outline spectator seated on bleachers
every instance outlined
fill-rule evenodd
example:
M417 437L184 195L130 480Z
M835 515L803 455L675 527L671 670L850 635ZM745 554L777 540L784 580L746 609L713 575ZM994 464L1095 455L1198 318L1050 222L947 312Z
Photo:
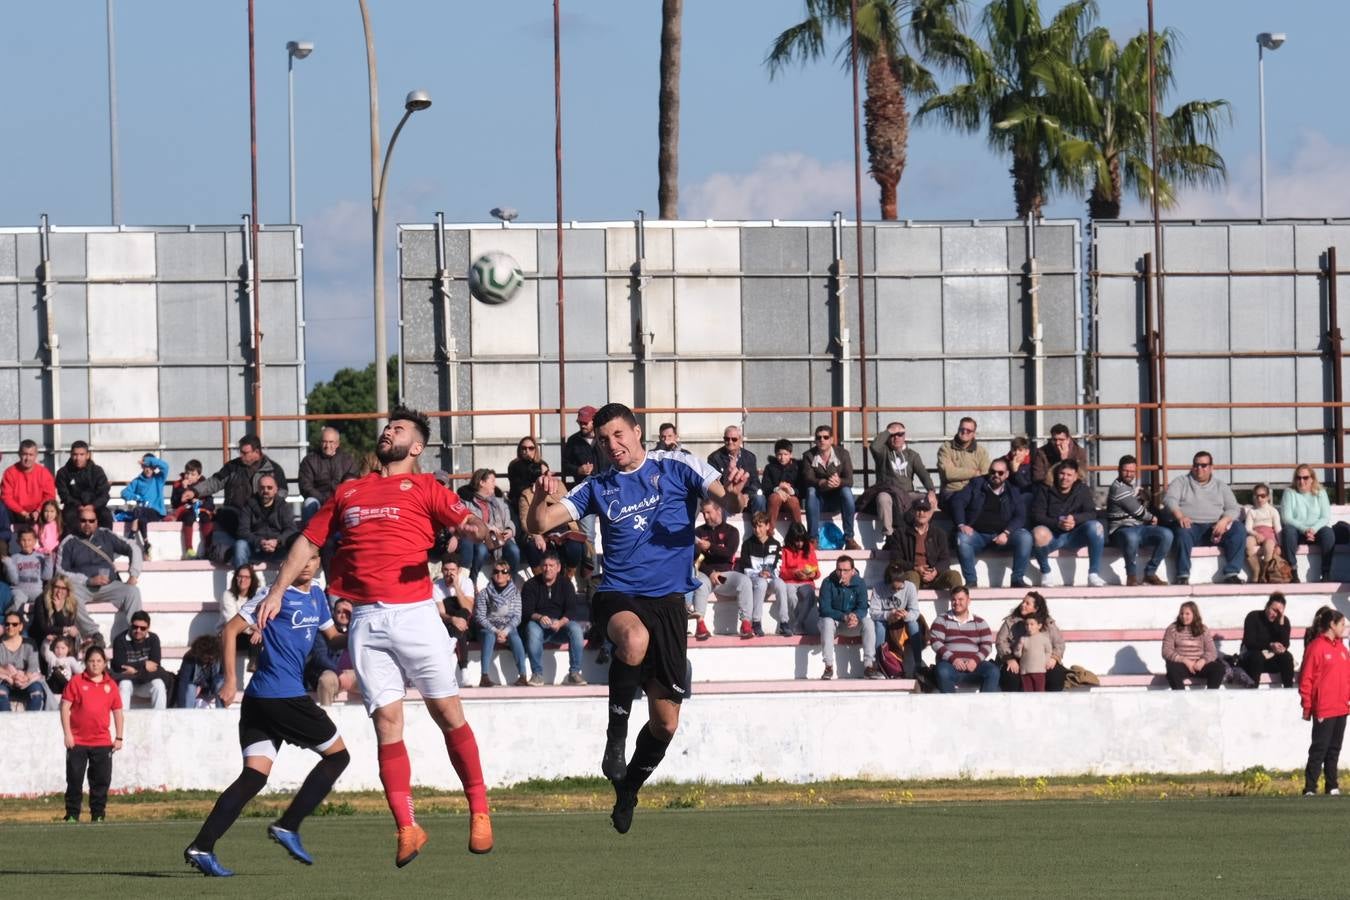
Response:
M969 610L970 595L967 587L963 586L952 591L950 609L937 617L930 629L930 645L933 649L937 660L934 673L938 690L942 693L953 693L959 683L976 684L981 692L999 692L1000 669L988 656L994 645L993 635L986 621Z
M33 605L29 631L30 640L40 648L48 645L58 637L69 637L77 642L77 649L81 647L86 638L92 639L97 632L91 630L86 634L81 632L78 602L66 575L57 574L48 582L42 595ZM93 627L92 618L89 624Z
M820 568L815 547L802 523L794 522L789 528L785 536L780 574L788 589L794 605L788 620L779 619L778 632L779 636L792 636L799 633L815 633L818 629L818 603L815 582L820 576Z
M340 448L340 435L336 428L327 425L321 431L319 448L309 452L301 461L298 474L300 491L303 498L302 523L306 523L333 494L341 482L358 477L356 463L348 453Z
M1264 581L1265 566L1278 555L1278 542L1283 528L1279 511L1273 504L1269 485L1259 482L1252 490L1253 504L1244 509L1243 522L1247 533L1245 549L1251 582ZM1294 558L1289 561L1291 572L1298 559Z
M748 639L762 634L762 594L757 607L750 579L742 572L736 570L734 564L740 541L739 530L723 520L723 507L715 500L706 497L701 504L703 523L694 529L695 551L699 559L695 577L699 584L694 593L691 615L697 620L695 639L704 640L710 636L705 621L708 597L715 592L720 597L735 598L737 602L740 637Z
M949 500L949 509L957 528L956 543L964 585L977 585L976 555L990 545L1011 550L1013 555L1011 583L1015 587L1029 587L1024 575L1031 556L1032 535L1025 527L1025 501L1022 495L1007 483L1009 471L1003 460L997 460L989 466L988 475L975 478Z
M473 617L478 629L481 651L481 668L480 687L495 687L490 675L496 644L503 643L510 647L518 673L515 686L526 686L530 683L526 673L526 661L523 642L518 632L521 621L521 598L513 579L513 568L503 560L493 563L491 578L487 586L477 593Z
M191 458L186 464L180 478L171 484L170 516L173 520L182 523L180 538L182 560L193 559L198 556L194 536L194 525L200 525L202 541L205 546L210 547L214 523L214 499L209 495L185 501L183 497L185 491L192 490L203 478L201 462Z
M907 430L902 422L892 422L874 437L869 448L877 481L863 493L857 503L857 511L877 516L885 540L890 537L915 501L923 497L933 504L937 503L937 494L930 475L919 454L907 446ZM923 487L922 491L916 490L915 478Z
M568 650L568 671L563 683L571 685L583 685L587 683L582 673L582 655L589 616L589 611L585 602L579 598L571 581L562 575L562 565L556 555L550 554L542 558L542 572L528 580L521 591L521 612L527 656L531 670L530 685L541 686L547 683L543 671L543 650L546 642L565 642Z
M773 610L775 619L780 623L788 622L790 617L789 592L787 585L780 576L782 560L782 545L775 535L768 512L756 512L751 521L753 532L741 545L737 563L740 573L749 580L752 593L752 633L762 635L762 612L766 596L772 593L774 600Z
M900 565L903 578L917 588L937 590L951 590L964 583L962 575L950 568L950 542L948 533L932 521L934 516L933 506L926 496L915 501L906 515L905 520L887 540L884 548L893 563Z
M1283 593L1277 591L1270 595L1263 609L1250 611L1244 621L1242 644L1238 664L1251 678L1254 683L1259 684L1263 673L1278 674L1283 688L1295 687L1295 661L1290 648L1291 626L1285 614L1286 601Z
M762 492L757 458L754 453L744 447L744 439L741 429L735 426L729 426L724 430L723 446L711 452L707 458L708 464L722 474L722 481L725 488L732 471L736 469L742 469L747 473L748 479L744 487L744 492L747 503L745 513L747 520L755 513L767 510L767 499Z
M355 684L355 674L348 664L349 658L343 650L335 650L326 639L319 638L314 641L304 672L304 685L307 691L313 692L319 705L327 707L334 703L338 694L343 691L351 692ZM332 612L334 626L339 633L345 635L350 627L353 607L349 600L340 597L333 603Z
M264 579L250 565L246 564L236 568L232 575L227 589L221 596L219 603L219 631L226 625L252 597L265 589ZM255 631L252 626L248 626L238 635L233 652L247 654L247 672L254 672L260 651L259 644L254 642Z
M168 463L148 453L142 457L140 473L128 483L121 493L121 497L126 503L117 518L128 523L126 534L128 538L134 537L139 541L143 559L150 559L150 546L148 536L148 524L162 520L166 514L164 491L169 469Z
M1031 499L1028 522L1033 528L1034 551L1041 571L1041 585L1046 586L1060 586L1063 582L1058 572L1051 567L1049 554L1062 548L1076 549L1083 546L1088 547L1089 559L1087 581L1093 587L1103 587L1106 583L1099 573L1106 532L1098 519L1092 490L1080 480L1078 462L1070 457L1058 463L1054 471L1055 485L1037 484Z
M187 709L225 708L219 697L224 681L221 639L213 633L195 638L182 660L175 679L175 693L173 707Z
M37 535L31 527L25 527L17 536L17 551L4 558L3 563L5 573L9 583L5 586L10 593L9 608L20 613L26 618L31 617L30 604L40 599L46 582L52 578L54 559L52 555L39 552ZM4 592L0 592L0 611L4 610Z
M1320 580L1325 583L1331 581L1334 548L1337 540L1331 524L1329 499L1326 491L1318 482L1313 467L1302 463L1295 469L1290 487L1281 492L1280 511L1283 527L1279 538L1286 560L1290 565L1294 582L1299 581L1296 554L1299 544L1316 545L1320 553Z
M46 681L48 692L47 709L55 709L54 700L59 701L66 685L78 674L84 671L84 665L78 653L78 644L75 638L62 636L40 645L39 650L47 671Z
M823 580L820 591L819 622L824 669L820 679L829 680L834 677L836 667L835 636L855 636L861 639L864 667L862 677L871 679L884 677L875 665L876 630L869 613L868 590L852 559L845 554L836 559L834 572Z
M433 599L437 606L439 614L451 637L455 639L455 650L458 668L465 669L468 664L468 643L470 638L475 602L476 588L468 575L453 558L445 558L442 562L441 573L432 583ZM345 631L345 623L338 622L338 604L334 604L334 617L340 631ZM350 620L351 607L348 603L346 619Z
M853 469L850 455L846 449L835 446L833 430L829 425L816 426L814 433L815 445L803 453L801 465L801 478L805 493L808 531L813 541L818 541L822 510L827 508L838 510L841 514L845 549L856 551L862 549L856 540L854 527L855 503L852 491Z
M1168 486L1164 503L1175 522L1175 541L1177 548L1177 571L1176 584L1188 584L1191 567L1191 551L1196 543L1218 544L1221 548L1224 562L1219 581L1230 584L1242 584L1241 572L1246 542L1246 530L1240 517L1240 508L1232 491L1226 483L1213 475L1213 457L1206 450L1194 454L1190 472L1173 480Z
M958 424L957 434L940 446L937 457L940 486L939 504L942 509L950 509L950 497L967 487L971 481L984 475L990 468L989 452L976 441L977 423L972 417L963 417Z
M96 510L90 504L79 508L76 532L65 537L59 547L56 563L56 572L65 577L76 598L80 632L85 637L97 635L97 627L86 608L93 601L112 603L117 609L113 630L114 635L127 628L130 616L141 610L141 593L137 583L141 573L142 557L139 545L125 541L109 530L98 526ZM117 555L127 556L130 560L127 581L121 581L114 562Z
M1166 582L1156 574L1173 545L1173 530L1160 524L1157 517L1149 509L1144 492L1136 486L1137 474L1137 460L1133 455L1127 454L1119 458L1118 477L1110 486L1105 514L1110 541L1121 549L1126 576L1126 586L1136 586L1141 583L1138 571L1138 552L1141 545L1153 543L1154 551L1144 570L1143 584L1165 586Z
M257 480L257 492L249 499L240 516L234 548L233 564L236 569L252 562L279 562L285 558L288 541L298 530L289 505L280 491L280 486L272 474L263 474Z
M123 706L129 707L133 696L149 699L151 708L166 709L173 676L162 668L162 650L159 636L150 631L150 616L142 610L132 614L130 628L115 636L112 645L111 673L118 686Z
M458 490L458 494L472 512L486 524L488 531L487 541L482 543L461 537L459 541L459 559L461 567L468 569L471 578L476 579L491 557L507 561L513 573L521 566L521 552L515 538L515 527L503 494L497 487L495 471L485 468L475 470L469 483Z
M1050 439L1032 454L1031 480L1033 484L1044 484L1052 487L1056 485L1055 467L1062 462L1072 460L1077 463L1079 476L1085 477L1088 461L1086 450L1074 441L1067 426L1059 422L1051 427Z
M1186 601L1181 604L1176 620L1168 626L1164 633L1162 645L1162 655L1165 663L1167 680L1172 690L1183 690L1188 678L1202 678L1210 690L1221 686L1226 673L1225 665L1219 658L1212 632L1204 625L1199 609L1193 601Z
M1010 472L1009 484L1024 493L1029 493L1033 487L1030 442L1024 435L1011 437L1008 453L1001 457L1007 464Z
M0 480L0 499L9 512L13 525L32 524L37 522L40 509L44 503L57 497L55 481L51 472L45 466L38 464L38 450L36 442L26 439L20 443L17 462L6 468Z
M793 454L793 445L788 439L779 439L774 446L774 457L765 465L761 487L766 501L765 508L772 523L776 524L782 510L786 510L791 524L802 521L802 511L799 497L800 491L800 468Z
M212 561L219 565L226 565L230 563L240 527L239 519L250 500L257 492L259 479L264 475L271 475L284 499L287 480L283 468L264 453L257 435L246 434L238 442L239 456L227 463L212 476L184 490L179 501L185 503L223 491L223 503L216 511L211 547Z
M36 649L23 635L24 620L17 612L11 611L4 615L3 636L0 636L0 712L10 712L12 702L22 703L28 711L39 711L45 709L47 697L46 690Z
M50 555L54 558L65 531L61 510L56 501L49 500L44 503L39 513L39 521L34 528L38 538L37 548L42 553ZM0 514L7 512L0 503Z
M1000 690L1015 692L1023 690L1021 663L1016 653L1017 642L1028 635L1026 622L1033 618L1039 621L1042 633L1048 636L1051 650L1043 666L1045 692L1063 692L1068 671L1063 662L1065 643L1062 633L1050 614L1044 596L1031 590L1003 620L995 639L996 661L1000 669Z
M907 571L898 563L893 561L887 567L883 580L872 589L869 605L869 615L875 631L875 647L879 648L886 642L888 630L902 628L908 637L905 647L907 657L903 663L903 671L912 673L917 671L921 663L921 628L917 589L913 582L905 577Z
M518 441L515 458L510 461L507 468L508 487L507 502L519 534L523 532L523 509L520 505L520 497L525 490L533 486L538 477L539 466L543 461L537 439L533 435L523 437Z
M92 460L89 446L84 440L72 442L67 462L58 469L55 476L55 486L63 512L64 530L72 532L76 530L79 506L90 504L94 506L101 527L111 528L113 521L112 515L108 507L110 496L110 484L104 470Z

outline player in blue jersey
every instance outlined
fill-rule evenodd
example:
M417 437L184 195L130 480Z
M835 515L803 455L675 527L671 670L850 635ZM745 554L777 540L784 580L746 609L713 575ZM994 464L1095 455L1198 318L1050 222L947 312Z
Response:
M544 502L557 490L557 479L549 474L539 480L528 515L530 533L545 533L568 521L596 514L603 539L604 567L592 612L615 646L609 672L609 721L601 771L614 783L616 801L610 818L619 834L629 831L639 790L663 758L678 726L680 703L688 694L686 593L694 588L694 521L700 500L707 495L723 502L733 514L744 509L747 472L733 468L724 475L693 457L644 451L641 429L629 407L612 402L599 409L593 419L599 455L613 464L607 470L591 475L556 505ZM625 758L629 713L639 686L648 696L649 720L639 734L631 761Z
M264 632L257 669L246 688L238 727L244 763L239 777L221 794L194 841L184 850L185 861L207 876L229 876L234 873L220 864L215 854L215 842L228 830L248 802L264 787L282 741L315 750L322 756L280 818L266 829L270 838L283 846L294 859L306 864L314 863L298 836L301 822L323 801L349 762L349 755L333 721L305 692L303 681L304 668L317 634L330 641L338 637L323 590L312 580L320 562L319 547L314 547L310 558L294 582L284 592L280 614ZM222 642L231 652L224 654L224 684L218 696L227 706L235 695L235 638L256 623L256 609L265 596L260 591L223 627Z

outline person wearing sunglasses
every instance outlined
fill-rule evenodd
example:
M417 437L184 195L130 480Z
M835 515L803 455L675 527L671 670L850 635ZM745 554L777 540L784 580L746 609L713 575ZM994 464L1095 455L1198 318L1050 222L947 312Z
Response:
M1224 561L1219 580L1224 584L1242 584L1240 572L1244 563L1247 532L1240 515L1241 509L1230 487L1221 479L1214 477L1212 455L1204 450L1194 454L1190 471L1170 482L1163 503L1173 518L1177 560L1175 584L1189 584L1192 548L1199 542L1219 546Z
M974 480L984 476L990 468L989 452L976 440L977 424L973 418L967 416L960 419L955 437L940 446L937 458L940 486L939 505L943 508L950 508L948 501L952 495L962 490Z
M1316 545L1320 555L1320 581L1331 582L1336 537L1331 525L1330 504L1327 492L1319 483L1313 468L1305 463L1296 468L1289 488L1282 492L1279 511L1282 524L1280 542L1286 560L1290 566L1294 583L1299 581L1297 549L1300 544Z
M917 499L926 498L932 508L937 506L937 493L930 474L918 453L907 446L907 428L902 422L892 422L876 435L869 446L877 482L863 494L858 503L859 512L875 512L887 540L894 532L897 525ZM915 488L915 478L923 487L922 493Z
M745 446L744 437L741 429L735 426L728 426L724 431L722 446L712 451L707 458L707 462L722 475L722 482L724 486L728 485L731 472L735 469L743 469L747 476L745 491L748 502L745 512L748 526L750 517L755 513L767 510L767 499L762 492L757 456Z
M855 502L852 491L854 469L847 449L835 445L833 429L827 425L817 426L814 432L814 445L803 454L801 469L802 484L806 493L805 502L809 533L813 541L819 540L822 510L827 504L841 512L844 549L854 551L862 550L855 538L854 528Z
M56 571L67 579L76 597L80 632L86 637L97 634L98 627L86 609L91 602L109 602L117 608L112 633L116 635L128 629L131 615L141 610L142 600L138 582L143 560L140 546L135 542L128 542L108 529L99 527L97 509L89 503L79 507L76 531L64 538L57 551ZM122 581L114 565L117 556L126 556L129 560L126 580Z
M18 613L11 611L4 616L3 634L0 638L0 712L10 711L12 700L23 702L28 711L39 711L45 708L47 696L36 649L25 638L23 632L24 621Z
M172 676L163 669L161 641L150 629L150 616L142 610L132 615L129 629L116 635L112 644L112 674L117 683L124 707L130 707L132 697L148 698L152 709L163 709L167 707L168 688L172 683Z

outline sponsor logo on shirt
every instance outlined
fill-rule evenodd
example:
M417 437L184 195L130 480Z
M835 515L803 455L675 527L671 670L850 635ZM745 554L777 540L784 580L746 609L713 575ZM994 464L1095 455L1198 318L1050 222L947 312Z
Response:
M392 520L396 521L400 519L401 507L395 506L373 507L352 506L344 510L343 517L343 525L347 528L352 528L364 522L375 520Z
M412 481L409 479L405 479L401 481L399 486L401 491L406 491L410 490L414 486Z
M304 609L296 609L292 614L290 619L292 628L297 629L317 627L320 623L318 614L307 614Z
M610 521L615 523L624 521L640 513L646 512L659 505L661 497L657 494L643 499L634 503L619 507L617 500L611 502L607 505L606 514Z

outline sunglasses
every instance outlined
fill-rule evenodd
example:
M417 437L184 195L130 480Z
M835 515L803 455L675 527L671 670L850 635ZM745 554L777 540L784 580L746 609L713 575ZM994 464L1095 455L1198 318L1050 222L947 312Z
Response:
M822 441L828 441L831 439L831 435L827 434L819 434L814 437L817 442Z
M996 476L1001 478L1003 477L1007 477L1008 473L1007 470L1001 469L990 469L990 476Z
M148 631L150 626L137 624L131 626L130 629L132 631Z
M1297 481L1311 481L1313 476L1306 475L1300 475L1295 477Z
M899 432L893 432L888 436L891 438L902 438L906 436L906 431L901 431Z
M1211 463L1193 463L1193 468L1200 468L1202 469L1211 468L1213 464Z
M975 433L976 429L969 427L962 427L958 429L958 433L963 434L968 434Z
M17 628L22 626L22 623L17 621L8 621L4 623L5 627L10 628Z
M526 450L533 450L537 449L535 445L523 445L521 449Z
M94 518L82 518L78 520L82 524L96 524L98 519Z
M739 443L742 439L739 437L724 437L724 442L729 443Z
M506 570L498 569L499 570L494 570L493 575L505 575L509 576L511 574L510 570Z

